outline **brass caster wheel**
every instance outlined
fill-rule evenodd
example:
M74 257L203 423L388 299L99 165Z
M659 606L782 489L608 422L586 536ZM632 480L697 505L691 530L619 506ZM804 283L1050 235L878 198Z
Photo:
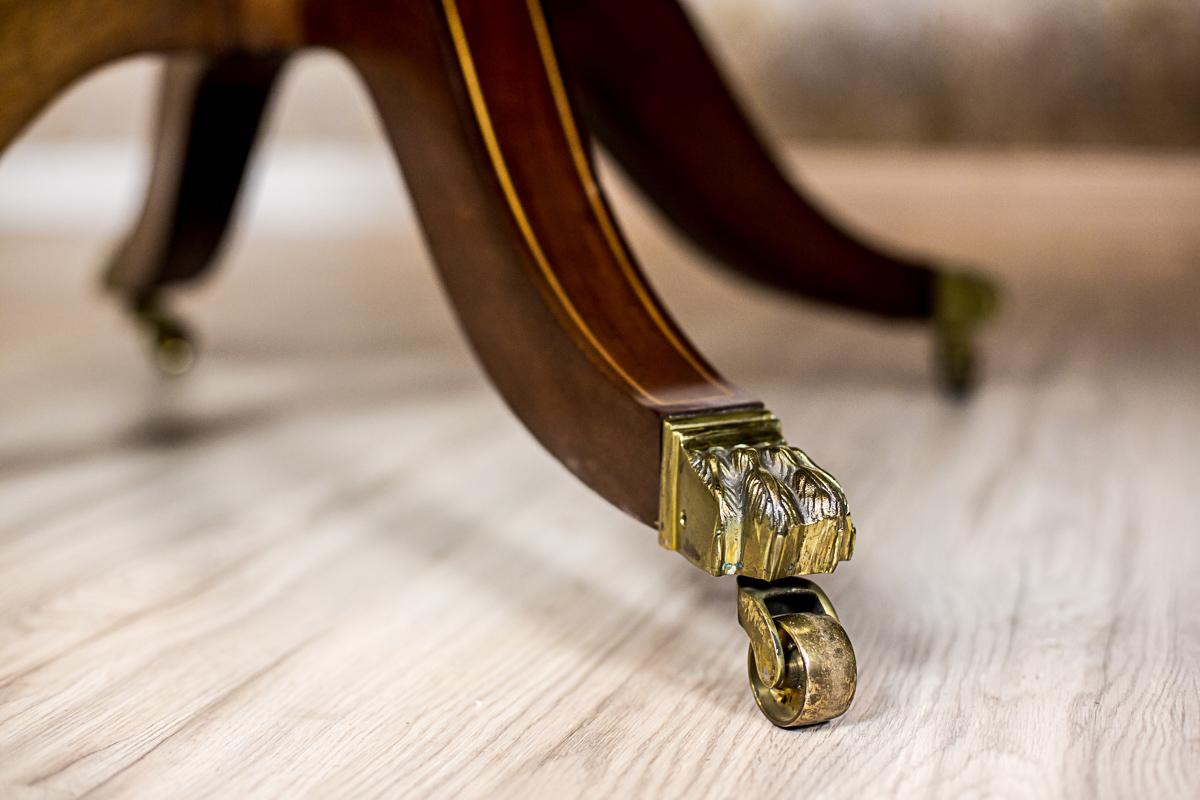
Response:
M936 342L935 356L943 384L952 396L962 397L969 393L975 384L977 375L976 358L973 339L978 327L995 313L998 302L998 290L991 281L972 273L955 271L944 271L937 274L934 315Z
M748 665L751 688L758 707L773 724L786 729L822 723L844 714L853 700L857 682L857 665L852 645L825 593L812 581L796 577L770 582L738 577L738 619L750 638Z
M144 331L150 346L152 361L159 372L168 377L179 377L189 372L195 362L196 350L192 336L187 326L177 318L162 308L155 297L133 303L132 312L140 328Z

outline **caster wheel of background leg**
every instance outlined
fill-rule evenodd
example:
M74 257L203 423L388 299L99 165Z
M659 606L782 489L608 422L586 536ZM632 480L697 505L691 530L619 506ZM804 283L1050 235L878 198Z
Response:
M177 318L164 310L156 301L150 300L134 304L133 311L139 325L145 332L151 348L152 361L157 369L164 375L170 377L182 376L190 371L195 362L196 352L193 338L187 326Z

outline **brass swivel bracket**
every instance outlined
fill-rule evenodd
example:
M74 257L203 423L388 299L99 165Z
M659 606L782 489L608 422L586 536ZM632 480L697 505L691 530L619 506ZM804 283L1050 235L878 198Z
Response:
M827 721L846 712L853 697L857 673L853 649L826 595L812 582L795 576L833 571L839 562L852 556L856 532L839 483L799 449L786 444L779 420L768 411L754 410L706 416L668 418L664 423L659 525L660 545L677 552L711 575L738 575L738 617L750 638L749 669L751 686L760 709L776 726L794 727Z

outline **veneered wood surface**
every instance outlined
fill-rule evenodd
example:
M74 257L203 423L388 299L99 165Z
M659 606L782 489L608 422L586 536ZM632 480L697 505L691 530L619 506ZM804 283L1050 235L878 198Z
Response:
M113 186L78 172L76 196L90 198L103 224L28 232L5 227L0 243L0 707L0 796L23 798L116 797L867 797L1194 798L1200 785L1200 639L1197 374L1200 165L1195 158L804 152L794 162L840 212L881 236L986 262L1008 281L1008 310L985 340L988 376L972 404L949 403L933 389L925 339L763 293L712 273L626 201L617 208L661 290L701 345L783 418L788 433L845 481L861 534L855 558L824 581L857 648L860 694L846 717L822 729L774 730L751 705L731 581L706 577L572 479L527 436L482 377L454 326L404 205L384 151L347 174L348 156L331 157L327 168L286 154L287 179L270 165L222 276L183 306L204 337L204 359L186 383L165 387L155 380L128 325L92 291L96 264L116 239ZM75 162L27 143L0 162L0 209L28 196L31 181L59 181L49 165ZM296 174L308 176L312 194L295 198ZM351 233L336 211L361 207Z

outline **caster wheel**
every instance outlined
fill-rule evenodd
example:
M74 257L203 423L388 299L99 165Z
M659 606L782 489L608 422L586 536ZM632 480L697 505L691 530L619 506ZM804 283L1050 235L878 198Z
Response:
M790 578L770 583L739 577L738 594L738 617L750 640L748 663L749 679L756 703L765 716L775 725L786 728L799 727L822 723L844 714L853 700L857 683L857 665L852 645L828 598L816 584L803 578Z
M778 686L770 686L764 683L757 667L752 646L748 655L748 668L751 687L758 707L773 724L786 728L806 726L824 722L844 714L851 704L856 686L856 661L851 643L845 631L836 619L825 614L801 613L775 618L784 647L785 669Z

